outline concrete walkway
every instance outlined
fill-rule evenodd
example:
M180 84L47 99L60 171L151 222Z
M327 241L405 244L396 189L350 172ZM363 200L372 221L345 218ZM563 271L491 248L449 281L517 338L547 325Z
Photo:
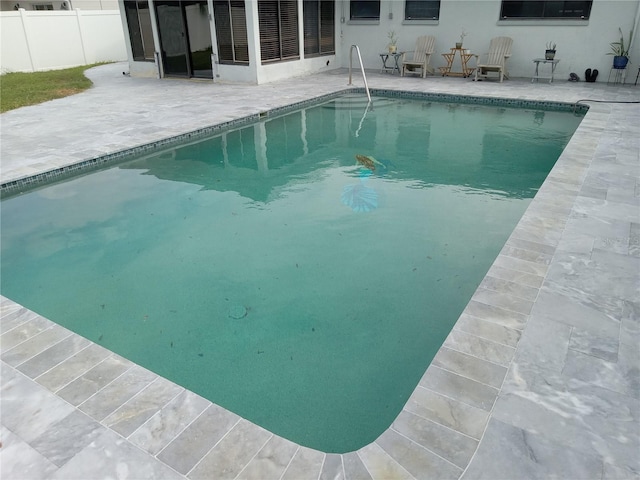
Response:
M0 309L2 423L0 465L2 479L197 478L317 479L322 478L462 478L513 479L528 478L607 479L640 478L640 144L640 105L608 101L640 101L640 87L563 82L532 84L529 79L474 83L467 79L403 78L371 72L368 83L373 88L544 101L574 102L593 98L590 110L473 297L397 420L373 443L346 455L326 454L291 443L3 298ZM60 167L347 88L344 71L259 86L220 85L197 81L136 79L121 75L126 66L119 64L99 67L88 72L96 87L79 95L9 112L1 115L2 184Z

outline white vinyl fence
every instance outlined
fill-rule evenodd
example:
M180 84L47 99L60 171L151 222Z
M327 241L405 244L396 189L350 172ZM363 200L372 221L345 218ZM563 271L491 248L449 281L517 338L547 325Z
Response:
M65 11L28 11L21 9L15 12L0 12L0 73L15 72L29 72L59 69L105 61L125 61L127 57L122 23L119 10Z

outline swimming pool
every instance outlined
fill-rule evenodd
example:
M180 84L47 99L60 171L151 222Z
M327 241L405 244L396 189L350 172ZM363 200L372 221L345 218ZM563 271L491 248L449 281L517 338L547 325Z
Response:
M571 115L424 102L380 100L364 117L362 106L343 99L149 157L3 201L3 293L121 354L292 440L326 451L345 451L369 442L393 420L570 136L561 126L580 121ZM356 165L355 154L371 156L380 162L373 171ZM532 154L535 141L544 142L544 155ZM88 301L70 313L69 306L81 297ZM519 139L517 148L505 143L509 136ZM82 270L68 272L70 263L84 266ZM514 165L514 147L519 159L531 161Z

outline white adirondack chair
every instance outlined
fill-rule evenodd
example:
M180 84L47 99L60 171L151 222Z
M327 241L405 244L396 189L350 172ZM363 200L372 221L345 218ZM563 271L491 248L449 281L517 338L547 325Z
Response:
M476 56L477 63L475 73L475 81L477 81L479 76L487 79L488 73L493 72L499 74L499 81L502 82L504 78L509 78L506 66L507 59L511 56L511 49L513 41L510 37L494 37L490 43L489 51L481 60Z
M429 65L431 56L434 50L435 42L435 36L419 36L416 42L415 50L413 52L413 58L410 60L403 60L402 63L401 75L403 76L407 73L421 73L422 78L426 77L427 72L434 74L434 69Z

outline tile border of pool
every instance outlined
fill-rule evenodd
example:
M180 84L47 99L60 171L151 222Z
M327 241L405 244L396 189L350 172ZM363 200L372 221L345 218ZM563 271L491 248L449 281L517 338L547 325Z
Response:
M297 479L302 478L459 478L465 470L459 466L473 458L479 441L488 427L497 396L501 390L505 362L510 365L515 353L514 339L504 335L505 329L492 329L494 340L486 339L488 332L477 332L475 343L465 341L464 334L475 325L470 319L500 320L501 326L522 332L526 324L530 307L536 301L523 298L535 296L522 281L505 281L500 285L495 283L509 266L515 262L532 270L513 269L523 281L522 273L544 278L558 246L557 238L562 232L599 141L610 111L595 104L589 111L467 306L439 353L419 384L400 417L377 440L355 452L343 454L326 454L295 445L208 402L190 423L167 442L163 450L153 455L140 444L166 431L179 400L189 414L199 397L183 389L154 410L152 415L130 435L121 435L117 430L125 427L114 414L125 414L129 406L164 379L156 376L103 420L95 420L87 448L70 453L74 456L56 472L55 478L93 478L89 473L99 471L95 465L115 467L117 454L126 459L133 475L146 478L185 478L176 467L181 457L192 454L187 436L202 433L204 424L231 425L223 431L205 432L216 439L187 473L188 478L232 477ZM2 297L0 311L1 327L12 326L2 336L19 330L29 336L2 354L3 384L29 393L26 403L37 396L50 417L48 427L58 426L58 409L72 410L79 415L89 410L85 404L72 405L52 391L35 383L23 371L32 371L63 339L80 337ZM126 388L125 375L130 374L147 378L148 372L106 350L107 357L75 379L90 379L87 374L109 359L126 367L121 375L98 387L91 398L99 399ZM38 431L27 431L22 437L38 442L47 431L39 424ZM102 348L91 344L81 348L78 353ZM475 364L455 362L466 354ZM452 427L445 424L458 418L465 420ZM69 363L68 358L48 371ZM140 433L135 444L129 439ZM478 362L483 368L473 369ZM536 223L541 217L544 225ZM484 417L484 425L477 424Z
M5 182L0 184L0 198L4 198L77 175L127 161L138 155L149 154L161 149L177 146L183 143L198 140L208 136L215 135L246 126L256 122L286 114L303 108L320 104L347 94L365 94L365 89L361 87L352 87L265 111L225 122L216 124L141 145L70 164L44 172ZM586 113L589 107L583 104L575 104L553 101L542 101L461 95L382 89L371 89L370 93L375 96L406 99L428 100L438 102L447 102L468 105L484 105L511 108L532 108L550 111L558 111Z

